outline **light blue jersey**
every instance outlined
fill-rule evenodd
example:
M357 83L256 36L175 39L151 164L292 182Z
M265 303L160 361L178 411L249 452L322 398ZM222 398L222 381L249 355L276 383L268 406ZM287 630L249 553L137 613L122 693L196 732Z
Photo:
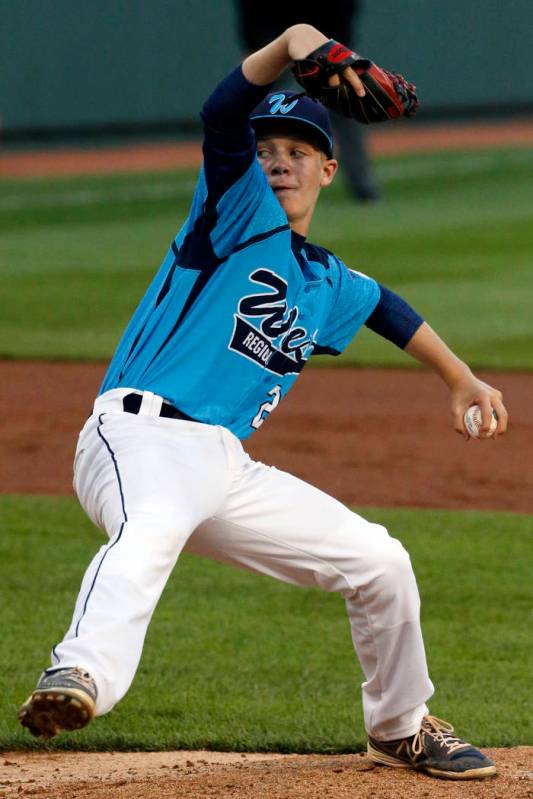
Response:
M375 308L381 293L377 282L349 268L334 255L291 232L288 221L257 160L253 140L245 151L222 153L208 141L205 158L189 216L126 329L99 392L121 387L154 392L197 421L226 427L242 440L252 434L285 396L312 353L341 353Z

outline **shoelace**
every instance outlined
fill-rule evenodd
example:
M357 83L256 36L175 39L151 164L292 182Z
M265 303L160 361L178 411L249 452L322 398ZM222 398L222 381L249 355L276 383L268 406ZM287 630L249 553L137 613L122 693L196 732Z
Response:
M419 731L414 737L411 745L413 753L416 757L423 752L423 733L427 734L437 742L446 748L450 754L459 749L471 747L471 745L452 735L454 729L452 725L434 716L426 715L422 721L421 727Z
M89 674L88 672L82 671L79 667L75 667L72 671L72 676L80 683L86 687L92 692L94 691L95 685L93 678Z

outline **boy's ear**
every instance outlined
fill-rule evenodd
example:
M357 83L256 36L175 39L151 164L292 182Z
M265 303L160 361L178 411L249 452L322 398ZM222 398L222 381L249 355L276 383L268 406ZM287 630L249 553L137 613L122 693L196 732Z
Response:
M333 180L338 169L338 161L335 159L329 159L325 158L322 164L322 173L320 185L323 187L330 185Z

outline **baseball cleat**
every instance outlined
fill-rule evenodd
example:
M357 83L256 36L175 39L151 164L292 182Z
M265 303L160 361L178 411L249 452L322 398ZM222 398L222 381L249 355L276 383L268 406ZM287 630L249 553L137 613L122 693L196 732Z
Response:
M386 742L376 740L369 737L367 749L369 756L374 763L399 768L410 768L421 771L435 777L459 780L485 778L496 774L496 768L491 760L476 748L453 735L453 728L450 724L428 714L423 718L419 732L410 737Z
M49 739L62 730L72 731L83 727L88 724L95 715L97 690L93 677L78 667L61 669L51 672L44 672L39 681L37 687L19 710L18 717L22 725L28 728L29 732L33 735Z

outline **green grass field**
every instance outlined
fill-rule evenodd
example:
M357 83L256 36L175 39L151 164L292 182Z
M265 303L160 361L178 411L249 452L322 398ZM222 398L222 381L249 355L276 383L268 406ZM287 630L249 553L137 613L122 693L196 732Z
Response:
M533 226L533 150L442 153L381 159L376 164L385 199L371 208L355 204L346 195L341 179L322 196L310 239L335 250L351 266L368 273L406 297L463 357L475 366L531 369L531 318ZM0 181L0 276L2 287L2 313L0 321L0 357L105 358L111 355L123 328L186 214L195 179L193 171L182 172L53 180ZM364 330L339 362L363 364L408 364L403 352Z
M53 740L49 748L114 749L206 748L228 750L341 752L362 749L364 743L359 686L362 678L352 648L342 598L312 590L304 590L184 554L173 573L150 627L140 668L131 691L115 710L81 732ZM529 647L531 642L530 567L533 545L530 519L526 515L366 509L366 517L385 523L410 551L420 587L426 643L431 674L438 689L430 710L437 715L451 720L464 735L481 745L531 744ZM50 650L67 628L83 570L103 539L71 498L0 497L0 581L3 599L0 613L0 749L43 747L17 725L16 712L48 660Z

